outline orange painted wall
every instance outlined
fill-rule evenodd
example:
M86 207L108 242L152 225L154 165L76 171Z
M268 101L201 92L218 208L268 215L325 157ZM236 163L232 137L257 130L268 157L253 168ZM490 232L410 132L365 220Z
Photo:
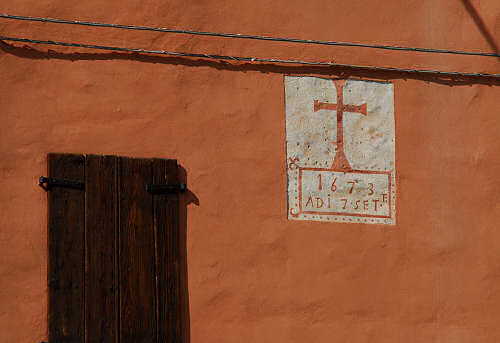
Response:
M37 186L37 177L46 174L47 152L75 152L150 157L177 158L188 174L189 187L200 201L188 207L187 237L191 343L228 342L385 342L500 342L500 294L500 82L494 80L421 78L398 73L366 73L339 69L210 62L193 59L144 56L44 46L0 43L0 343L34 343L46 338L47 290L47 202L45 192ZM394 82L396 130L396 158L398 182L397 226L387 226L287 221L286 214L285 126L283 78L285 74L380 79ZM464 4L467 0L307 1L123 1L119 2L42 0L4 0L0 5L0 13L213 31L494 52L500 44L500 1L470 0L477 12L476 21ZM328 61L343 63L474 72L500 73L500 59L351 48L300 45L18 22L0 19L0 35L180 51Z

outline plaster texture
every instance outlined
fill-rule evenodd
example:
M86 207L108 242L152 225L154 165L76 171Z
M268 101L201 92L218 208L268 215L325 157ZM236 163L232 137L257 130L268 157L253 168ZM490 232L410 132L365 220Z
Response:
M340 69L248 64L101 52L70 48L0 43L0 343L33 343L47 338L47 197L37 185L38 176L46 174L46 153L53 152L112 154L139 157L176 158L187 172L189 190L199 199L187 208L187 260L191 343L406 342L423 343L500 342L500 290L500 142L499 83L490 79L465 79ZM500 25L500 1L472 1L474 12L461 1L435 0L401 1L261 1L119 1L4 0L0 4L0 13L142 25L305 38L498 52ZM286 149L284 75L378 80L393 83L398 197L396 225L371 225L287 220ZM499 59L491 58L288 44L16 22L1 19L0 33L5 35L122 46L232 55L335 61L341 63L478 72L500 73Z

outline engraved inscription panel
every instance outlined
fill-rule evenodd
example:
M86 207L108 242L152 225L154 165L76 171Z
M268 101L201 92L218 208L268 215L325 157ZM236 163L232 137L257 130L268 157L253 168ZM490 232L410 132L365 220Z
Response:
M393 103L393 88L391 83L375 82L371 81L328 79L309 77L296 77L286 76L285 80L286 104L287 160L288 194L288 218L294 220L306 220L387 224L395 224L395 214L396 206L394 118Z

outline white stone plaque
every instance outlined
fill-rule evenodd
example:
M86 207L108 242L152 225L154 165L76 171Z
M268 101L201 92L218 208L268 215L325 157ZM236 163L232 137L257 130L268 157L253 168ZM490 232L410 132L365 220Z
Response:
M396 213L395 150L393 87L391 83L368 81L285 76L288 197L288 218L294 220L309 220L354 223L395 224Z

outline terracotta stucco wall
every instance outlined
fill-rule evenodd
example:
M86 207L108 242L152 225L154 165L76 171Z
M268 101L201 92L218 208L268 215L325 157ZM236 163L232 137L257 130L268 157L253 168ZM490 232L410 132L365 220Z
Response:
M345 77L379 79L394 82L398 200L397 226L389 226L287 221L286 214L284 74L338 77L338 70L210 62L193 59L142 56L0 42L0 342L32 343L46 338L47 276L46 194L37 185L37 177L45 174L47 152L72 152L174 158L187 170L189 187L200 201L188 207L187 238L191 342L500 342L500 236L498 220L500 213L500 83L482 79L444 80L393 73L346 73ZM202 30L482 51L493 51L500 43L500 2L492 0L471 1L482 21L475 20L462 1L264 1L159 1L83 2L18 0L1 2L0 12L4 13ZM500 73L500 61L493 58L382 51L356 48L324 47L76 27L0 20L0 33L4 35L168 50L329 61L352 64Z

